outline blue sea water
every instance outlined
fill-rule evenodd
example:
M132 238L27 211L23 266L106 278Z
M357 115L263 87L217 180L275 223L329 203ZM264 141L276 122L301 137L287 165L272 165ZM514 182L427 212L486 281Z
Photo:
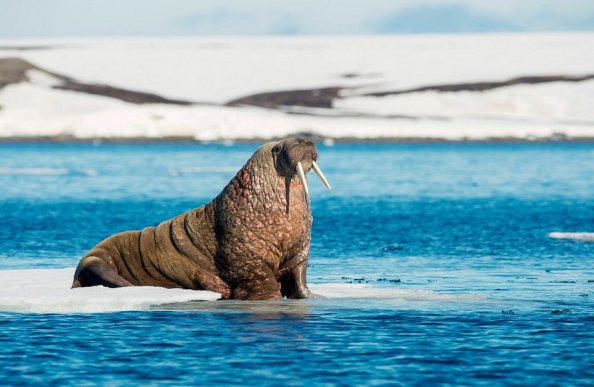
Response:
M309 276L310 283L358 283L382 289L400 289L413 296L404 299L364 297L273 302L203 301L161 306L149 311L88 314L29 314L0 312L0 384L205 385L209 384L286 385L591 385L594 381L594 243L548 238L549 232L594 232L594 144L359 144L319 146L319 161L334 189L330 193L311 175L310 180L314 221ZM258 145L109 145L1 144L0 149L0 270L74 267L83 253L105 237L116 232L152 225L211 200L254 151ZM451 295L452 299L427 297L423 294Z

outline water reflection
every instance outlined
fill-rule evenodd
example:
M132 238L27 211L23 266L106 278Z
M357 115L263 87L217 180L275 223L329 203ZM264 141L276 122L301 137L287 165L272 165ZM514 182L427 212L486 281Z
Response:
M293 318L306 318L310 315L311 309L310 303L316 301L312 300L284 300L256 301L224 300L214 301L193 301L167 304L153 307L152 310L162 310L190 312L231 313L235 313L244 314L250 318L257 320L276 319L280 319L288 317Z

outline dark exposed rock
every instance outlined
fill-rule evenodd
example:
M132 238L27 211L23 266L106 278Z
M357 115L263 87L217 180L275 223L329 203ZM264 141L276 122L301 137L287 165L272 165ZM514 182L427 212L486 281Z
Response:
M0 89L10 84L22 82L27 80L26 72L32 69L39 69L30 63L19 58L4 58L0 60Z
M363 73L349 72L347 73L339 74L339 77L344 78L350 79L357 78L369 78L380 77L382 73Z
M53 86L54 88L114 98L135 104L156 103L182 105L191 105L196 103L191 101L170 99L154 94L124 89L102 84L85 83L66 76L54 73L40 68L31 63L19 58L0 58L0 89L10 84L22 82L27 80L27 71L34 69L52 76L61 81L61 84ZM320 88L295 90L287 90L267 92L250 95L230 101L226 106L239 106L246 105L274 109L285 107L300 107L329 109L333 107L334 100L341 98L340 92L349 88L336 86ZM438 85L432 85L408 89L362 94L364 96L373 96L378 97L428 91L447 92L470 91L479 92L497 88L522 84L535 84L551 82L579 82L594 79L594 73L578 76L553 75L547 76L522 76L503 81L465 83ZM362 74L346 73L345 77L356 77ZM294 111L290 110L286 113L301 114L298 110ZM387 118L409 118L397 116Z
M106 85L86 83L78 81L72 78L51 72L34 65L31 63L19 58L0 58L0 89L11 84L23 82L28 80L27 73L30 70L36 70L52 76L62 83L54 86L53 88L109 97L136 104L153 103L157 103L183 105L190 105L194 103L188 101L167 99L158 95L119 88Z
M228 106L248 105L274 109L285 106L287 107L294 106L320 108L332 108L334 99L342 98L339 93L347 87L328 87L323 88L267 92L247 96L228 102ZM378 97L428 91L449 92L469 91L478 92L509 86L524 84L536 84L554 82L579 82L594 79L594 74L576 76L555 75L545 76L522 76L503 81L461 83L455 84L433 85L407 89L361 94L365 96L371 96ZM353 77L358 75L347 73L346 77ZM295 114L299 112L289 112Z
M283 106L296 106L326 108L332 108L333 104L333 100L339 97L339 92L344 88L338 87L328 87L326 88L282 91L261 93L244 97L228 102L226 106L233 106L248 105L274 109Z
M366 96L373 96L380 97L390 95L396 95L409 93L430 91L447 92L470 91L479 92L509 86L524 84L536 84L554 82L579 82L594 79L594 74L579 76L565 76L561 75L541 76L526 76L518 77L503 81L464 83L455 84L435 85L426 86L415 88L391 91L363 94Z
M53 88L85 93L90 94L115 98L126 102L138 104L155 103L182 105L192 105L193 103L189 101L168 99L155 94L141 92L128 90L100 84L88 84L79 82L66 78L62 85L54 86Z

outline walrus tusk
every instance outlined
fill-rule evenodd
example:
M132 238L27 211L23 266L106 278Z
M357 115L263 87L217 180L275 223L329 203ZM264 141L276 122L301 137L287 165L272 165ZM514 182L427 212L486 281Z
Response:
M301 162L298 162L297 165L297 171L300 179L304 187L305 195L306 193L306 198L309 198L309 193L308 186L306 178Z
M315 172L321 180L328 190L331 190L331 187L329 183L323 173L321 169L314 160L312 163L312 167Z

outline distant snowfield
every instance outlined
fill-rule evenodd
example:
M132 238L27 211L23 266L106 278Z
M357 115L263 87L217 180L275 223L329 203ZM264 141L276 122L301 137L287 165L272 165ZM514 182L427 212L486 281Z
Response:
M209 103L205 105L178 106L161 104L133 104L111 98L51 88L59 82L47 74L32 70L27 73L28 81L9 85L0 90L0 137L72 136L77 138L118 137L143 137L154 138L183 136L205 141L277 137L306 132L329 138L430 138L450 140L504 138L594 137L594 80L509 86L481 92L464 91L442 92L431 91L376 97L363 95L370 92L392 91L434 85L505 80L520 76L594 74L594 33L561 34L522 34L422 36L341 37L192 38L55 40L45 41L21 40L0 41L0 58L20 57L43 69L89 83L99 83L126 89L153 93L167 98ZM345 88L331 109L303 108L287 110L221 106L226 102L255 93L323 87Z
M213 301L220 298L220 294L207 291L200 291L151 287L131 287L111 289L103 287L97 287L70 289L74 268L67 269L44 269L4 270L0 271L0 312L33 313L93 313L148 310L155 306L192 301ZM391 302L403 303L410 302L429 302L484 301L484 297L473 295L453 295L441 294L427 290L405 289L374 287L363 284L329 283L309 286L311 290L330 299L358 298L381 299Z

